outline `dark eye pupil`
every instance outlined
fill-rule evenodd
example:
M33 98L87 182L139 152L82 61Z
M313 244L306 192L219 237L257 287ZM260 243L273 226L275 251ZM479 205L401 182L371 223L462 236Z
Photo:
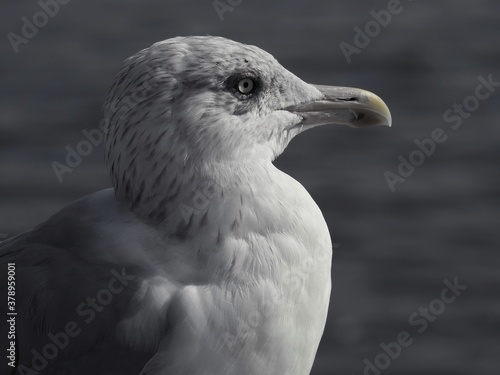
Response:
M245 99L251 96L258 87L256 82L253 78L247 77L236 76L231 79L225 84L232 85L227 87L231 90L234 90L239 95L239 99Z

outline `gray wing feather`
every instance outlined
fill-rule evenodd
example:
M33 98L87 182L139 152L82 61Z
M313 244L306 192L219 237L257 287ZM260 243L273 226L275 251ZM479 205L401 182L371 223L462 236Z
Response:
M1 274L0 295L7 296L7 264L15 264L15 301L16 339L19 373L30 373L27 369L37 370L32 374L138 374L146 362L154 354L152 350L138 351L126 347L116 339L116 324L133 311L132 297L139 287L142 271L135 266L102 260L85 254L81 249L89 246L86 238L92 235L81 221L75 220L73 213L60 214L57 220L53 219L30 231L0 243L0 266ZM8 325L1 324L0 338L7 337ZM8 349L1 347L3 354ZM9 344L2 338L3 345Z

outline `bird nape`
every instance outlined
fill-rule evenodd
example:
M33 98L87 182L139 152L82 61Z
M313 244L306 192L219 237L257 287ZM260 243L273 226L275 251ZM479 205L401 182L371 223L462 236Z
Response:
M271 55L256 47L217 37L179 37L159 42L126 60L110 91L105 107L105 161L114 187L86 196L66 207L35 228L0 243L1 268L15 267L15 338L15 365L19 374L222 375L309 374L325 325L331 290L331 239L323 215L304 187L271 163L298 133L318 125L335 124L354 126L391 125L391 114L382 100L372 93L358 89L307 84L282 67ZM4 298L10 292L5 281L1 287Z

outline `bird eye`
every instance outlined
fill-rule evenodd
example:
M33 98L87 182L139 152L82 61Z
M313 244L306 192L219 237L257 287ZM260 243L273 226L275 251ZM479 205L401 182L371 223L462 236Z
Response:
M255 85L254 81L250 78L243 78L238 82L238 86L237 87L239 92L246 95L250 94L254 89Z

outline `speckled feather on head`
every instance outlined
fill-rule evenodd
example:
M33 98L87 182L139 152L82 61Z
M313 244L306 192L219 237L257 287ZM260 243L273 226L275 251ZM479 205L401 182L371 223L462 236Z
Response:
M256 47L241 44L223 38L205 37L180 37L157 43L127 59L110 92L105 107L105 117L110 121L106 139L106 162L117 194L130 202L132 207L141 206L141 211L153 220L165 220L168 203L180 198L189 201L191 197L178 197L196 173L200 179L217 179L218 186L234 182L231 175L244 166L247 160L253 163L259 160L271 161L282 152L298 129L289 129L290 119L298 117L288 112L275 113L278 109L301 102L321 98L321 93L286 70L269 54ZM231 91L230 80L240 76L258 78L259 94L242 100ZM196 181L196 185L213 183L213 181Z

